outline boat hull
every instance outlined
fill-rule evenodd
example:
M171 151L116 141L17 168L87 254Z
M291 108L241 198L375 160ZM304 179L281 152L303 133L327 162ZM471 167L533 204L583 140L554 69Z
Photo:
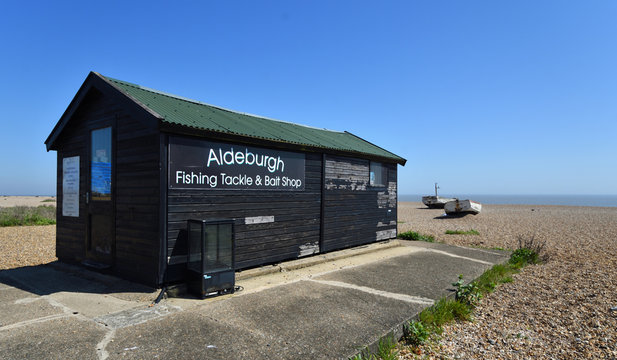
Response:
M457 200L453 198L448 198L437 196L423 196L422 199L423 204L430 208L444 208L444 205L449 202L452 201Z
M482 204L469 200L455 200L448 202L444 205L444 209L445 213L449 215L464 214L478 214L481 212Z

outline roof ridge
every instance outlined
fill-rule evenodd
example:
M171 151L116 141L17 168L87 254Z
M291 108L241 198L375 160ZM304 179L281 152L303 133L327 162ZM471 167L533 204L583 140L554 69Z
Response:
M207 103L181 96L169 93L159 90L117 79L101 75L102 76L111 81L118 82L142 90L176 99L183 101L189 102L194 104L206 106L232 113L266 120L276 122L299 126L311 129L343 134L346 132L344 131L333 130L325 128L321 128L282 120L270 118L264 116L248 113L238 111Z

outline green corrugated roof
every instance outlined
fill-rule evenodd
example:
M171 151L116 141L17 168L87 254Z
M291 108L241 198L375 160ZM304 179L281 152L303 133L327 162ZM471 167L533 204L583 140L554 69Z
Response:
M158 115L163 122L185 126L197 129L232 134L273 141L371 155L394 160L398 163L404 164L406 160L350 133L316 128L237 112L147 88L134 84L110 78L104 77L117 88L139 102Z

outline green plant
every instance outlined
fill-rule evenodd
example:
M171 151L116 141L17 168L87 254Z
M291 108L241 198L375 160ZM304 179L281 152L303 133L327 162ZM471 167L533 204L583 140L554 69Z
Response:
M403 330L405 339L409 344L413 346L417 346L423 344L428 338L430 334L422 322L413 320L404 326Z
M477 306L482 296L480 289L475 282L464 284L463 276L464 275L460 274L457 282L451 284L456 288L455 296L456 300L472 307ZM492 288L494 288L494 283L491 283Z
M519 267L529 264L534 264L538 262L538 254L530 249L524 248L519 248L514 251L511 255L509 262L513 265Z
M536 239L535 235L528 237L521 235L517 235L518 247L511 255L509 262L514 266L519 268L529 264L533 264L542 263L548 261L549 257L545 250L545 246L546 242Z
M492 267L475 280L476 285L482 293L492 292L496 286L498 284L512 281L511 274L517 271L509 265L497 264ZM508 278L511 281L507 281Z
M351 360L375 360L375 356L371 354L365 355L364 353L360 353L348 359Z
M409 240L419 241L434 242L434 237L430 235L423 235L417 232L412 231L409 231L398 234L398 237L402 239Z
M56 223L55 217L56 209L54 206L50 206L40 205L42 206L35 207L19 206L0 209L0 227L10 226L33 225L52 225Z
M54 199L46 199L41 201L42 203L49 202L54 202L55 204L56 200Z
M361 352L348 359L351 360L397 360L399 353L396 349L397 343L393 337L388 336L381 339L378 344L376 353L371 353L367 347Z
M476 230L472 229L467 231L461 230L446 230L446 232L444 233L451 235L480 235L480 233Z
M455 300L448 299L444 297L430 307L422 311L419 316L419 320L423 323L428 330L439 334L443 331L442 326L447 323L454 320L468 320L471 318L472 308L465 304Z
M377 359L388 360L398 360L399 353L396 349L397 342L393 338L388 336L380 339L377 351L375 355Z

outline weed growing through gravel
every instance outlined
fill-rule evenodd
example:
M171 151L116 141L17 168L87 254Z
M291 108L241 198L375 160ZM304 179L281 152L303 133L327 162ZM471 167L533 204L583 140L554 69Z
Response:
M372 353L367 349L356 355L350 358L350 360L397 360L399 353L396 349L398 343L390 336L380 339L376 353Z
M56 217L56 209L54 206L50 206L40 205L42 206L34 207L20 206L4 208L0 208L0 227L13 226L36 225L51 225L56 224L55 215Z
M548 254L545 251L545 241L541 241L535 238L535 235L528 237L517 235L518 247L512 254L510 259L510 263L518 265L522 267L528 264L535 264L547 262L549 258Z
M479 286L478 286L477 282L472 282L468 284L464 284L463 275L460 273L458 281L452 284L455 288L455 298L457 301L469 306L469 307L474 308L478 305L482 297L482 293Z
M423 344L427 340L430 335L430 333L421 321L412 320L406 325L403 328L404 335L403 336L406 342L413 346L417 346Z
M506 264L495 265L470 284L464 284L463 275L459 275L458 281L452 284L455 288L455 300L443 298L432 306L422 311L418 317L418 321L412 321L404 327L404 336L401 344L404 352L419 355L423 352L420 346L424 344L428 348L434 347L439 341L438 335L443 332L443 325L453 321L466 321L472 318L474 309L479 303L484 294L492 292L499 284L513 282L512 275L518 273L522 267L531 264L537 264L548 260L548 256L544 252L544 242L540 242L533 236L527 238L518 236L519 248L514 251Z
M461 230L446 230L445 234L452 235L480 235L480 234L477 230L471 229L467 231Z
M398 234L399 239L400 238L406 240L422 241L429 242L434 242L434 237L430 235L424 235L417 232L412 231L409 231Z

